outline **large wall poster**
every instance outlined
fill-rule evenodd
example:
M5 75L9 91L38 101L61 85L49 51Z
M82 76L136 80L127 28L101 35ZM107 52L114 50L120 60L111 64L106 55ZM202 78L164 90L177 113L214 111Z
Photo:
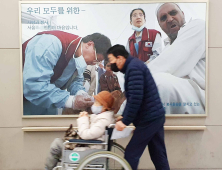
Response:
M167 115L193 115L197 116L206 115L205 109L206 103L205 99L206 81L206 66L207 44L206 40L207 30L207 1L195 2L177 3L177 9L182 11L183 15L179 17L173 17L172 21L166 21L167 15L178 15L172 10L165 14L163 8L165 4L156 3L147 1L139 4L135 2L123 2L119 3L115 2L89 3L73 2L56 2L48 3L38 2L32 3L24 1L20 3L21 41L21 48L23 84L23 116L40 115L44 116L51 115L69 115L78 114L80 110L73 110L72 107L66 107L70 95L82 94L81 90L85 91L91 96L96 94L100 91L105 89L110 91L119 90L119 103L118 107L124 108L124 75L119 72L112 75L112 81L107 80L105 75L101 80L103 74L108 74L110 70L109 65L104 59L105 54L101 51L109 47L104 45L103 49L94 43L88 44L89 48L94 47L87 53L84 48L83 38L95 33L99 33L109 39L112 45L119 44L126 46L126 49L132 54L134 50L138 54L140 49L147 51L146 56L143 60L150 70L157 84L160 96ZM63 56L68 61L65 65L61 60L63 54L69 53L74 56L78 53L84 57L87 55L93 59L85 63L72 57L71 59ZM134 37L147 36L148 38L143 45L137 43L130 45L135 32L141 33ZM171 41L166 33L177 29L178 24L182 21L184 16L184 23L180 28L175 40ZM141 26L139 31L135 28L137 24ZM98 62L90 62L95 59ZM59 32L64 32L70 34L64 34Z

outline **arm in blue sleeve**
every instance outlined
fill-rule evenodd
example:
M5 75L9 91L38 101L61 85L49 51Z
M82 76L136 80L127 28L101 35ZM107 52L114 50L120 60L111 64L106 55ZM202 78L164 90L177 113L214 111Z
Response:
M126 125L128 125L133 122L137 115L142 103L144 92L144 78L142 70L135 69L131 69L128 74L128 93L126 106L124 111L123 116L122 122Z
M25 98L35 105L42 106L40 107L48 108L52 106L59 108L64 106L66 101L69 96L69 92L56 87L55 85L50 83L51 76L54 74L53 69L57 62L61 54L62 50L62 45L59 39L52 35L48 35L42 34L44 35L39 35L34 37L27 45L25 53L26 56L23 71L23 91Z
M68 92L69 90L70 94L70 95L74 95L80 90L81 90L85 91L85 87L83 85L84 78L82 74L81 76L77 75L74 79L71 84L67 89Z

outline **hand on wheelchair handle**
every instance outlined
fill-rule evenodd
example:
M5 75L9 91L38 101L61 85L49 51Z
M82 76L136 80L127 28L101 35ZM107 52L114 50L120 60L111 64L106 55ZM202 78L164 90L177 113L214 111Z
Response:
M126 125L121 121L117 121L119 122L116 122L115 128L119 131L123 131L126 127Z
M107 127L110 128L115 128L115 124L111 124Z

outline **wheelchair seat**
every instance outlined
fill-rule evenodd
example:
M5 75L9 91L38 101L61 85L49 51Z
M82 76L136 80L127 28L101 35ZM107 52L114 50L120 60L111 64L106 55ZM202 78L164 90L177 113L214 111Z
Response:
M70 142L82 144L89 144L87 143L94 144L103 143L103 141L99 140L91 140L77 139L72 139L68 141Z

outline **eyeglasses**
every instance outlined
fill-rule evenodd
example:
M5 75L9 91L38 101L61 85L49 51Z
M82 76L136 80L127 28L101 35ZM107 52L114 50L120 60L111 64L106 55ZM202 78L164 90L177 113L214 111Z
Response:
M141 13L140 12L137 16L137 14L133 14L132 17L135 17L133 18L138 17L138 15L141 17L145 16Z
M98 61L97 57L96 48L95 49L95 55L96 61Z
M96 47L95 50L95 60L92 62L97 65L98 65L100 61L98 61L96 50Z

